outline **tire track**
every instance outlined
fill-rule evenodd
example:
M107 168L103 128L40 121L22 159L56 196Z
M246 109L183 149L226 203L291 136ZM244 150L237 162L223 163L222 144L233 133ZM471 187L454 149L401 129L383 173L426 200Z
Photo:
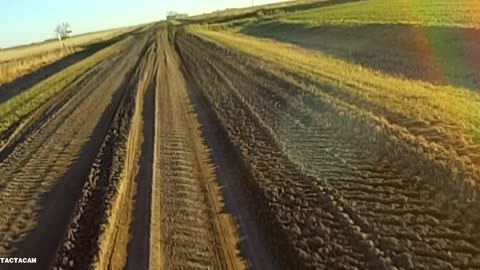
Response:
M41 126L45 126L52 117L61 109L67 106L67 104L73 100L75 95L83 95L84 97L87 95L87 91L77 91L78 88L83 87L88 81L96 76L100 77L105 75L107 73L113 62L117 61L115 58L121 57L126 51L123 51L117 55L113 55L111 59L105 59L89 70L65 89L40 106L40 108L24 119L17 125L15 125L9 130L1 134L0 147L0 160L3 160L17 148L35 132L39 130ZM101 72L103 74L97 74Z
M259 269L263 270L272 269L282 269L282 263L279 258L283 256L282 253L275 244L275 240L269 238L272 226L264 222L264 218L265 214L259 204L257 198L260 193L251 191L250 186L255 186L254 180L241 157L237 152L234 146L228 138L228 136L214 110L208 102L200 89L202 88L197 84L196 73L191 73L185 67L185 60L182 56L183 71L186 76L189 86L188 93L193 104L200 123L203 137L210 150L210 156L215 165L216 178L221 187L223 198L225 202L225 210L233 215L240 235L240 240L239 247L243 260L244 258L249 269Z
M152 228L150 259L150 269L242 269L242 263L237 259L236 244L237 240L230 220L220 213L219 194L214 179L214 172L209 158L207 149L201 138L198 122L193 114L191 106L188 101L185 82L180 70L176 54L171 44L174 38L174 32L161 31L160 40L160 56L157 82L158 122L158 136L159 145L157 177L153 182L154 186L152 213L152 218L160 218L160 222L152 220L151 224L157 225ZM160 245L154 242L160 240ZM163 260L158 260L159 254ZM161 252L157 254L151 252Z
M199 54L187 52L186 46L193 43L186 42L180 47L185 48L186 57L190 59L190 69L196 72L198 81L203 87L205 93L217 111L231 139L239 150L255 180L257 187L252 191L261 194L266 214L264 222L271 223L268 219L272 220L271 234L280 250L284 269L338 268L347 269L365 269L366 265L363 258L362 246L357 247L350 239L354 237L356 232L354 228L348 229L349 220L344 217L344 213L337 206L337 202L322 189L320 190L295 167L277 147L268 133L262 128L258 128L259 123L245 106L241 98L235 94L232 84L221 74L224 74L206 62L198 59ZM318 209L311 209L309 205L316 205ZM313 256L313 261L306 260ZM331 235L335 235L335 239L331 239ZM310 225L305 229L305 223ZM361 240L356 243L361 245Z
M83 189L82 195L78 203L55 264L55 269L123 269L127 259L127 246L130 225L133 209L133 197L135 190L135 184L134 179L137 172L137 166L141 141L141 111L145 87L144 77L151 65L149 60L154 48L151 36L147 33L139 43L138 51L132 51L139 57L130 56L132 63L124 88L124 95L119 105L110 127Z
M378 235L374 241L400 265L406 268L427 269L432 267L445 268L459 268L466 267L471 256L477 253L478 248L473 244L477 242L474 232L465 228L460 229L462 222L457 219L458 213L446 213L431 199L434 192L440 192L428 186L428 176L417 170L417 175L407 168L398 169L380 148L371 150L367 141L362 141L350 136L342 136L342 130L334 130L332 121L341 121L326 108L320 110L305 112L298 112L292 115L297 107L303 105L299 102L293 102L290 96L290 101L281 111L289 111L291 115L286 114L282 120L280 109L272 110L272 118L265 118L268 122L278 121L276 132L283 139L287 153L295 162L320 179L324 179L342 192L346 199L354 202L356 210L370 223L370 234ZM276 108L273 103L259 104L258 99L250 99L248 102L258 108ZM459 240L440 238L441 232L452 235L464 235ZM420 186L405 178L405 174L414 177L414 181L424 181ZM280 89L274 86L269 89ZM434 237L428 237L433 232ZM411 222L404 222L405 218ZM281 95L279 90L276 95ZM416 255L414 259L411 254Z
M438 196L448 196L446 192L428 184L432 176L418 168L407 168L402 162L390 159L387 152L380 147L368 147L369 141L347 135L345 128L333 122L342 123L342 119L332 113L327 106L316 106L314 110L309 108L298 110L304 105L290 96L281 95L286 91L276 91L275 95L288 100L285 107L280 109L272 102L261 104L256 98L248 101L258 108L278 108L270 113L273 117L263 115L264 121L277 122L276 132L290 158L305 170L319 179L324 180L340 191L346 200L352 202L356 210L370 225L365 231L374 236L374 243L399 266L408 269L450 268L455 269L467 267L478 252L478 235L473 229L475 225L465 226L466 222L461 217L465 210L453 209L447 205L439 204ZM290 111L282 117L282 111ZM277 86L268 89L281 89ZM473 203L469 209L475 208Z
M114 76L122 78L128 70L131 58L112 58L109 73L100 72L77 90L79 94L75 95L49 120L30 136L0 163L0 203L3 207L0 214L0 236L1 240L0 256L38 257L37 265L16 265L15 269L31 268L46 269L52 260L61 236L87 173L84 169L89 167L101 141L94 139L102 137L114 111L114 104L119 101L120 95L119 87L121 80L113 79ZM44 246L45 241L52 244Z
M357 124L348 118L348 112L340 112L327 103L305 94L300 83L294 84L276 76L274 72L263 70L259 62L235 53L225 51L193 39L181 43L192 59L204 58L194 70L200 72L210 66L211 73L216 73L217 79L210 75L205 75L210 82L224 79L224 85L218 87L232 91L243 101L259 121L266 126L291 160L302 170L302 174L310 175L336 202L344 212L361 238L340 244L346 247L358 245L368 252L358 260L368 262L369 268L384 269L393 266L403 269L478 269L480 236L476 231L478 216L475 212L478 202L462 203L446 190L432 184L435 172L410 167L400 160L393 160L385 148L372 142L370 138L363 137ZM328 254L323 250L319 253L310 249L306 261L322 262L314 256ZM327 241L335 242L344 237L341 232L333 234L336 238ZM309 201L302 194L296 203L303 204ZM306 194L319 193L316 188L309 188ZM337 253L334 260L348 261ZM215 86L204 84L205 89L215 89ZM302 224L301 230L311 228L308 224ZM362 247L362 239L367 241L367 247ZM329 264L324 257L323 267ZM306 247L310 248L315 245L306 243ZM227 94L218 92L212 96ZM298 246L298 242L293 241L293 245ZM351 267L361 267L362 263Z

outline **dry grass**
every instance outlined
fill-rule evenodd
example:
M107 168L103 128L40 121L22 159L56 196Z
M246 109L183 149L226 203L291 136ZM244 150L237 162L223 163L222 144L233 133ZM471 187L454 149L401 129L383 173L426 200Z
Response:
M127 40L126 38L124 40L102 50L75 64L74 64L43 81L0 105L0 134L8 130L13 126L19 123L25 117L34 111L45 102L53 96L61 91L68 85L100 61L116 53Z
M47 52L34 56L27 57L3 62L0 63L0 85L8 83L22 76L37 70L42 67L50 64L57 61L62 58L68 55L76 52L81 50L81 48L72 48L68 50L60 50L60 49Z
M138 27L128 27L124 28L111 30L75 36L65 41L66 49L62 49L57 40L40 43L28 46L23 46L7 49L0 51L0 85L8 83L27 74L37 70L40 68L55 62L73 53L81 51L88 46L94 43L105 41L116 37L129 31L133 30Z
M19 59L31 57L35 57L43 54L61 49L60 43L56 40L48 41L31 45L8 48L0 51L0 63L7 61L11 61L15 59ZM133 27L129 27L118 29L104 31L74 36L70 38L65 41L66 46L75 48L78 47L84 47L90 44L107 40L115 37L130 31L134 30L137 26Z

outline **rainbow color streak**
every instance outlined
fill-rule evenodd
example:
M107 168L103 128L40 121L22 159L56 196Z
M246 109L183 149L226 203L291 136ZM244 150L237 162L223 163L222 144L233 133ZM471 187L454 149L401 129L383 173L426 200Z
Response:
M435 80L440 82L472 89L480 89L480 33L479 28L443 26L430 26L432 18L432 14L441 14L447 10L448 6L440 0L436 5L430 5L427 13L424 6L417 0L404 0L409 4L412 13L420 24L418 38L427 48L417 49L425 52L424 60L428 61L432 61L431 72L434 73ZM476 8L480 13L480 1L476 2L472 0L467 3L462 3ZM454 10L451 12L463 12ZM462 17L459 13L458 17Z

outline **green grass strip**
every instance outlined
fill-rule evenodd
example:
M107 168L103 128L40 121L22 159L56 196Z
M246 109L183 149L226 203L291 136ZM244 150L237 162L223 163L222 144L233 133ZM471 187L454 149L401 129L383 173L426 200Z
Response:
M0 134L6 131L13 125L19 122L26 116L38 108L49 99L61 91L88 70L94 66L100 61L110 56L119 51L120 47L124 44L124 40L108 47L98 52L79 62L74 64L63 70L42 81L36 85L0 105Z

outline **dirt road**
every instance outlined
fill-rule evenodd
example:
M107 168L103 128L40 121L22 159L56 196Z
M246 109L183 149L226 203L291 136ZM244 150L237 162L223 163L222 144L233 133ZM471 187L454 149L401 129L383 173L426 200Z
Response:
M421 169L395 158L375 141L356 132L363 127L348 112L311 95L294 81L303 79L293 74L286 80L280 68L206 42L179 29L154 27L143 33L132 35L118 54L98 64L46 104L28 128L0 154L0 257L37 257L37 264L0 265L0 269L338 269L480 269L480 240L477 201L449 200L462 197L434 182L435 167L425 163Z
M117 134L126 133L122 136L113 135L114 148L98 156L98 169L92 169L94 180L85 186L83 199L76 211L76 215L57 259L56 266L63 269L73 269L93 267L100 269L196 269L245 269L245 264L240 258L237 246L238 238L235 225L230 215L224 212L215 172L215 164L211 162L208 149L203 141L199 123L195 115L187 93L187 88L177 53L173 47L174 33L163 29L151 35L144 54L137 67L129 96L131 101L124 100L121 106L130 112L118 117L118 122L125 121L127 129L116 128ZM108 204L103 211L98 209L98 204ZM92 227L91 219L98 220ZM227 170L236 164L228 164ZM91 238L98 240L92 244Z

